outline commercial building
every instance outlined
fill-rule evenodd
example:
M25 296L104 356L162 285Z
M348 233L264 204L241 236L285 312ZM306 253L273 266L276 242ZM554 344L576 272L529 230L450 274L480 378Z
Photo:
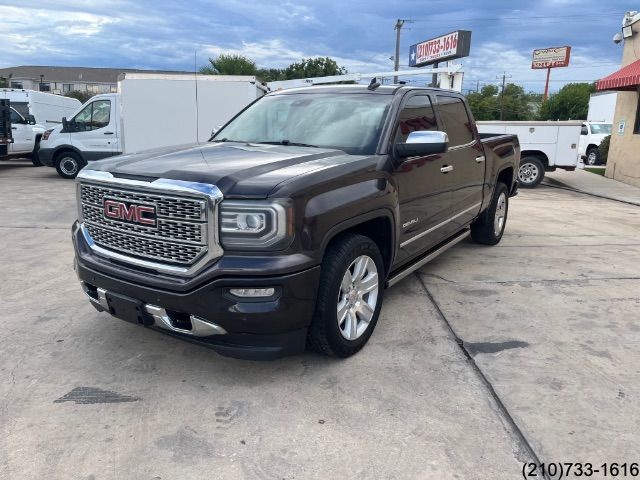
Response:
M640 186L640 12L628 12L624 17L621 35L624 43L623 49L622 68L597 82L597 91L618 91L611 140L605 176L630 184Z
M88 92L94 94L116 92L118 74L124 73L194 73L188 72L110 68L68 67L44 66L18 66L16 67L0 68L0 79L3 79L7 87L18 89L26 89L61 94L65 94L72 91Z

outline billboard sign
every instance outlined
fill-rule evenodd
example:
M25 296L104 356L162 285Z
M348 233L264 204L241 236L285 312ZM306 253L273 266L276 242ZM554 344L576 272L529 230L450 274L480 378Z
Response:
M564 46L562 47L554 47L542 49L537 49L533 51L532 64L532 69L543 69L561 67L567 67L569 63L571 48L570 46Z
M471 37L471 31L463 30L459 30L439 37L424 41L410 46L409 59L409 67L420 67L431 64L469 56Z

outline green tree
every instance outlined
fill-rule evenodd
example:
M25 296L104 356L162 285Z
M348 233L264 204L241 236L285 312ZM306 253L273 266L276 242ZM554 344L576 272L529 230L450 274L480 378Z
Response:
M603 164L607 163L610 147L611 135L607 135L609 136L604 137L598 148L599 152L600 160Z
M86 91L81 91L75 90L73 91L67 92L64 96L77 99L82 103L84 103L94 96L94 94L90 92Z
M343 67L339 66L336 61L328 57L320 57L316 58L303 59L299 62L293 63L284 70L286 79L299 79L315 77L339 75L347 73L347 70Z
M256 75L257 71L256 63L252 60L241 55L233 54L221 54L216 58L209 58L209 64L200 68L200 73L210 75Z
M1 77L0 75L0 88L5 88L9 86L8 83L7 79L5 77Z
M556 93L550 96L548 100L543 104L540 110L540 120L553 120L586 119L587 117L590 96L595 90L595 84L591 83L569 83L564 86Z
M259 68L257 71L256 76L262 80L266 82L276 81L287 80L286 74L284 69L270 68Z
M512 83L505 85L504 97L501 96L499 87L492 85L485 85L480 92L470 92L467 96L468 102L476 120L500 120L501 102L502 104L503 120L530 120L533 116L531 102L531 94L527 94L521 86Z

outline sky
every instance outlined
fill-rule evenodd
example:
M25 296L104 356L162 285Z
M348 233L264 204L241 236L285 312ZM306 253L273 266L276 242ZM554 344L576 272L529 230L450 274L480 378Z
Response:
M352 72L362 73L392 70L395 45L394 25L397 18L411 20L402 28L400 65L408 65L409 45L459 29L472 30L471 52L469 57L458 60L464 71L464 90L500 83L503 72L511 76L508 81L523 85L527 91L542 92L547 71L530 69L532 49L568 45L572 46L571 65L552 70L550 86L552 93L569 81L594 81L618 69L623 47L613 43L612 36L620 30L624 11L640 9L640 1L592 0L481 1L475 0L442 1L336 0L315 1L161 0L31 0L2 0L0 7L0 35L3 45L0 66L41 65L141 68L190 71L207 63L207 58L222 53L238 53L251 58L261 67L283 67L302 58L329 56ZM428 77L406 77L410 82L423 84Z

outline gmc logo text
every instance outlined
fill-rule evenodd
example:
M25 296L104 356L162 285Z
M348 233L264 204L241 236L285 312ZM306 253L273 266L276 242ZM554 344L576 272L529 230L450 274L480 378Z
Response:
M154 226L156 225L155 212L155 207L147 205L143 205L129 204L113 200L105 199L104 204L104 216L111 219L127 222Z

